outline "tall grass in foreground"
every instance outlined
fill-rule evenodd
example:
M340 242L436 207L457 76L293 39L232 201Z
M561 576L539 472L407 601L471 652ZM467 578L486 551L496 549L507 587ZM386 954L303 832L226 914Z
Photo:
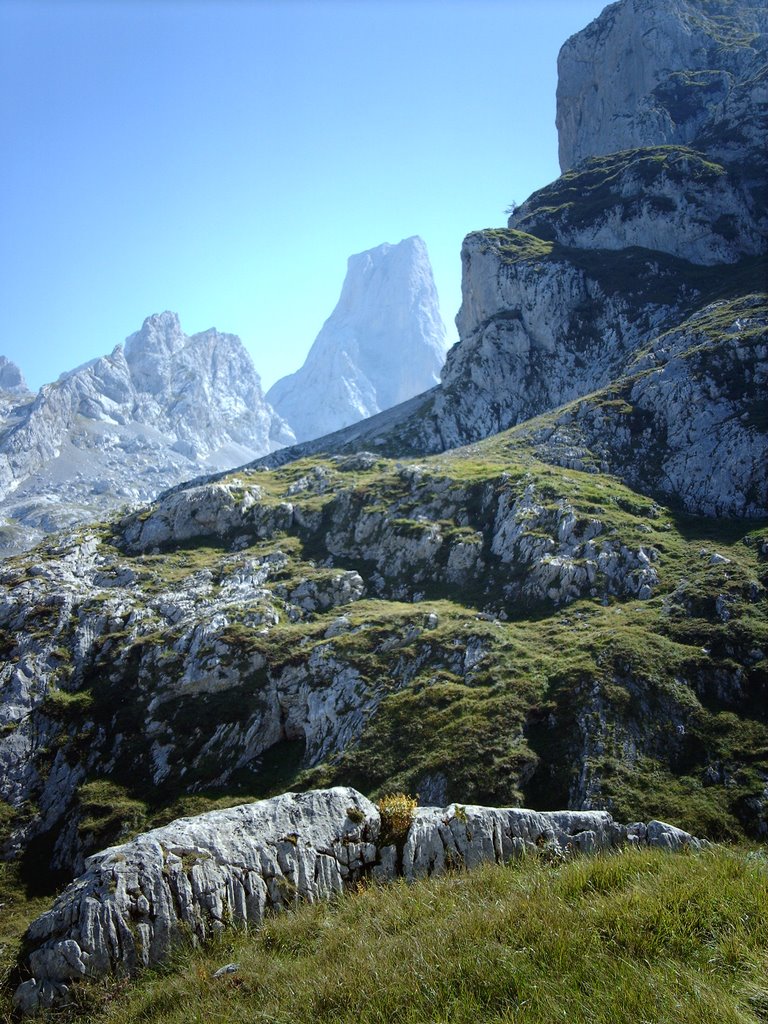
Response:
M84 996L79 1012L86 1020L103 1023L225 1024L490 1024L504 1022L591 1024L737 1024L768 1022L768 859L740 851L719 849L689 856L639 850L578 860L553 866L531 857L503 868L492 866L417 883L373 886L329 904L311 905L270 920L257 934L230 933L203 950L179 950L172 962L129 983L94 986ZM240 961L239 972L213 980L212 971L230 960Z

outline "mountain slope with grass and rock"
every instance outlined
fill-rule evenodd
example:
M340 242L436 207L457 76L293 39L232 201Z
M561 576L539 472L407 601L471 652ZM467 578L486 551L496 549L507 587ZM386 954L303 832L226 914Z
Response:
M476 808L503 814L610 815L615 822L666 822L709 842L763 843L768 835L768 424L765 417L768 335L765 236L765 156L757 141L764 112L765 15L751 0L620 0L563 47L559 104L565 174L512 212L509 226L472 232L464 242L459 338L434 389L332 434L278 450L248 465L173 487L147 504L6 561L0 573L0 831L11 905L82 877L29 934L13 980L23 983L30 967L49 996L94 965L164 947L163 906L208 933L280 894L359 883L382 862L370 802L399 793L428 807L414 817L423 856L446 856L448 833L485 835ZM751 952L728 961L740 982L716 997L707 987L724 954L712 934L712 906L688 885L677 906L676 950L707 949L706 985L685 973L689 1019L760 1020L764 998ZM635 952L658 973L660 1020L683 974L661 971L671 955L659 914L651 922L590 927L598 961L605 948L632 975ZM260 816L272 796L280 799L279 836L262 822L257 880L202 842L214 812L228 822ZM305 851L297 806L323 799L317 792L343 793L343 825ZM592 104L590 72L611 66L621 45L643 66L629 98L606 70ZM742 898L741 920L762 936L766 922L758 904ZM474 1019L504 1019L499 994L473 1005ZM669 60L659 29L682 46L685 76ZM563 97L592 127L574 140ZM489 859L504 861L504 831L488 834ZM520 956L543 949L541 935L520 939ZM737 874L747 872L765 872L739 848ZM589 912L603 922L611 882ZM100 921L111 938L91 943ZM160 875L140 875L153 856ZM315 1004L300 1019L323 1019ZM726 856L704 851L701 864Z

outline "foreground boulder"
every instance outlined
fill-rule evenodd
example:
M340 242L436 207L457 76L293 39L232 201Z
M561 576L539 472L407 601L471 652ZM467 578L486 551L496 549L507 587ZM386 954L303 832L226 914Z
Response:
M665 823L619 825L604 811L537 812L518 808L502 809L457 805L417 808L407 832L394 829L371 802L352 788L338 787L275 798L181 819L89 858L85 871L28 930L26 964L32 976L18 987L13 1003L24 1013L32 1013L66 998L73 979L100 977L111 972L130 973L166 958L175 940L186 935L201 941L232 923L260 924L265 915L302 901L326 899L367 875L383 882L400 875L410 880L484 862L504 863L533 850L556 859L575 851L590 853L632 843L671 849L702 846L703 842Z

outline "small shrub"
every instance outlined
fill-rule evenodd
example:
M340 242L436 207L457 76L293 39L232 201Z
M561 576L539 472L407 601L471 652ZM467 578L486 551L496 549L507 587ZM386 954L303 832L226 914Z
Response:
M365 820L365 813L359 808L351 805L347 810L347 818L355 824L362 824Z
M378 802L377 806L381 819L381 840L385 845L392 844L403 846L413 820L417 799L403 793L395 793L381 798Z

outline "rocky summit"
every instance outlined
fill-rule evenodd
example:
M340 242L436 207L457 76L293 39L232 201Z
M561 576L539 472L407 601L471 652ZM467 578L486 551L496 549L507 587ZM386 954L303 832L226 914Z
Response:
M472 232L464 242L459 336L437 386L367 420L269 454L253 463L169 489L152 502L8 560L0 574L0 837L4 855L25 882L76 883L29 930L19 968L21 1009L49 1004L81 977L153 961L182 924L202 938L230 919L253 920L301 892L314 900L369 874L414 876L476 859L503 860L541 838L559 852L631 841L693 846L692 839L764 841L768 833L768 425L764 411L768 367L764 152L755 129L764 117L766 46L763 12L750 2L620 0L564 46L558 105L565 173L513 211L508 226ZM370 800L398 792L424 804L393 843ZM146 335L126 347L161 365L175 358ZM638 68L628 93L610 70L624 51ZM98 407L118 425L119 402ZM27 397L13 414L27 423Z
M395 245L386 244L350 257L340 300L316 339L301 370L278 381L267 393L267 399L290 425L299 441L315 438L371 416L437 385L446 352L446 337L426 246L419 237L411 237Z
M229 468L296 440L289 428L265 401L252 360L237 337L210 330L189 337L182 331L177 315L168 312L148 317L140 330L107 355L69 372L34 396L26 392L18 369L6 361L0 367L4 419L0 431L0 554L25 549L46 533L95 518L119 506L146 501L173 484L210 470Z

